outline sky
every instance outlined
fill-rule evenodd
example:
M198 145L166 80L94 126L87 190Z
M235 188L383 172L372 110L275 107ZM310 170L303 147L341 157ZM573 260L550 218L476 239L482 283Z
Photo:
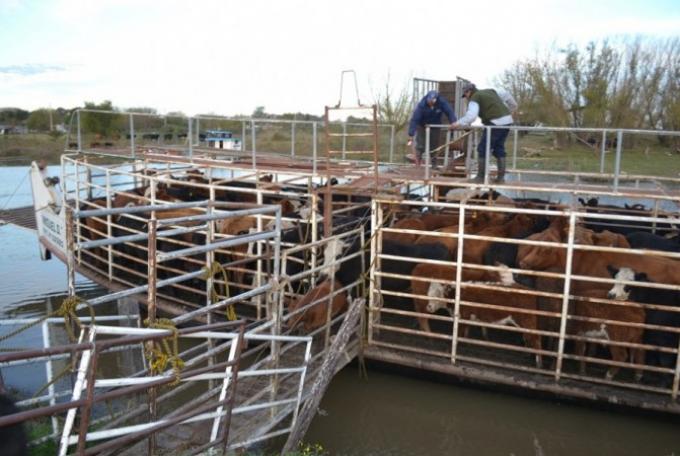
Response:
M461 1L280 0L276 1L176 0L0 0L0 106L13 106L31 110L43 107L72 107L110 99L117 108L152 106L161 112L180 111L188 115L211 113L225 115L250 114L258 105L273 113L298 112L323 113L324 106L337 104L342 70L355 69L361 103L371 102L389 78L395 89L409 84L412 76L446 81L461 76L476 82L479 87L490 86L499 74L517 60L527 58L552 45L581 44L607 37L680 37L680 0L614 1ZM353 83L346 81L342 105L356 105Z

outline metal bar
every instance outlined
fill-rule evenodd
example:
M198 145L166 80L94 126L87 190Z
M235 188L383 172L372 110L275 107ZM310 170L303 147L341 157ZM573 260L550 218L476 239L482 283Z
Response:
M606 143L607 132L608 131L604 130L602 132L600 156L600 174L604 174L605 165L605 161Z
M558 342L558 351L555 369L555 379L559 382L564 354L565 338L569 306L569 299L573 259L573 251L574 243L576 216L572 213L569 217L569 228L567 246L567 252L565 270L564 284L560 325L560 334Z
M517 168L517 163L518 143L518 130L514 130L513 133L513 153L512 164L512 168L515 169Z
M131 155L133 159L136 159L135 135L134 120L133 115L131 112L129 115L130 141Z
M426 126L425 139L425 180L429 180L430 176L430 140L431 130L429 125Z
M207 245L186 248L165 253L159 253L156 260L160 263L172 259L185 256L189 256L211 250L233 246L273 238L277 235L274 231L264 231L266 232L245 235L237 236Z
M81 111L79 108L76 112L77 122L77 142L78 152L80 153L82 150L82 143L81 122L81 114L80 116Z
M252 149L251 153L252 159L252 168L253 170L257 170L256 159L256 127L255 120L251 118L251 141Z
M461 294L462 264L463 254L464 234L465 206L464 203L460 205L459 212L459 218L458 231L459 241L457 247L456 270L455 298L454 309L454 315L452 339L451 360L452 365L456 363L457 348L460 316Z
M275 214L279 205L269 205L262 207L258 207L251 209L242 209L226 211L227 210L215 211L211 214L194 215L158 220L158 225L159 227L176 224L182 222L209 221L218 220L228 218L238 217L270 213Z
M45 364L46 376L48 385L49 402L50 406L54 406L56 403L55 387L53 383L53 368L52 359L48 358ZM47 321L43 321L41 326L43 345L43 349L49 349L51 344L49 330ZM52 431L54 435L58 435L59 424L56 416L52 416L51 419ZM48 298L48 302L49 306L48 311L51 311L51 299Z
M614 193L618 191L620 171L621 159L622 148L623 136L623 131L618 129L617 134L617 138L616 151L615 161L614 178L613 187Z
M389 160L392 164L394 161L394 155L395 135L395 127L396 126L392 125L390 126L391 130L390 137L389 156Z
M93 241L87 241L79 244L75 247L79 250L86 250L98 247L114 245L131 242L142 241L148 239L149 235L148 233L142 233L136 234L112 237L107 239L101 239ZM167 237L199 231L205 228L202 226L193 226L195 227L178 228L170 230L159 231L156 237Z
M203 200L199 201L149 205L124 207L120 208L84 210L74 210L73 213L74 218L97 217L107 215L130 214L154 211L163 211L206 206L210 203L209 200Z
M190 117L187 118L188 128L188 132L187 136L188 146L189 158L193 160L193 133L192 129L193 125L193 119Z
M485 151L486 151L484 159L485 161L485 172L483 181L485 186L489 186L489 173L490 169L489 168L490 161L491 145L490 147L491 141L491 127L486 127L485 131L486 131Z

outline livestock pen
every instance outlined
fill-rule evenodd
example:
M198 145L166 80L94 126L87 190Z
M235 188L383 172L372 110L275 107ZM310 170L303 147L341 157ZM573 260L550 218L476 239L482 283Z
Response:
M448 374L459 378L676 414L680 374L676 297L680 280L674 272L679 253L665 251L661 238L677 231L680 178L639 174L626 167L625 137L637 131L598 132L618 138L614 155L603 147L593 170L575 170L527 166L521 155L521 135L552 130L512 126L512 160L505 184L492 183L492 170L481 185L469 182L483 129L447 133L447 147L457 140L456 148L437 150L436 170L428 159L424 168L385 161L374 112L360 132L326 120L323 135L313 125L314 141L305 152L294 139L284 152L258 150L255 137L263 130L251 125L250 150L218 150L200 146L196 119L182 119L189 130L184 144L160 144L160 138L136 141L132 114L126 147L88 147L82 131L63 157L60 183L35 164L32 177L42 203L36 204L38 234L45 256L55 255L68 264L70 285L77 270L114 293L91 301L91 305L129 295L141 303L150 319L168 315L175 326L220 325L235 317L244 324L244 339L253 341L239 359L239 372L262 367L267 379L253 382L241 398L244 407L266 397L270 406L261 405L262 425L229 434L234 448L292 430L299 404L309 397L338 338L339 328L358 297L368 296L366 311L355 325L336 370L360 354L368 359ZM206 364L216 366L225 360L209 347L218 348L217 335L200 343L208 349ZM292 425L278 427L285 416L293 416ZM326 138L325 149L315 144L319 136ZM214 384L201 392L215 395ZM628 236L640 230L650 236ZM661 132L674 139L677 133Z

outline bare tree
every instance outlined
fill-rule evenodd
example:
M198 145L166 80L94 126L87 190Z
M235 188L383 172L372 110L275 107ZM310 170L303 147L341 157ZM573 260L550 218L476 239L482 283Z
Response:
M382 90L373 93L374 102L378 107L378 114L380 122L387 123L395 125L396 132L400 132L409 123L412 108L411 103L411 96L409 83L405 83L400 87L395 88L392 84L390 74L388 74Z

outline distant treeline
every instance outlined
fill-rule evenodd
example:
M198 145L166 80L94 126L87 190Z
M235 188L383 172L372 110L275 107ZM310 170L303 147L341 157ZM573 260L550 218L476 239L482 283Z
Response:
M562 48L552 48L530 59L518 61L498 78L498 84L513 93L519 104L521 113L520 122L526 125L541 124L570 127L597 127L680 130L680 38L662 39L641 39L593 42L583 47L572 45Z

